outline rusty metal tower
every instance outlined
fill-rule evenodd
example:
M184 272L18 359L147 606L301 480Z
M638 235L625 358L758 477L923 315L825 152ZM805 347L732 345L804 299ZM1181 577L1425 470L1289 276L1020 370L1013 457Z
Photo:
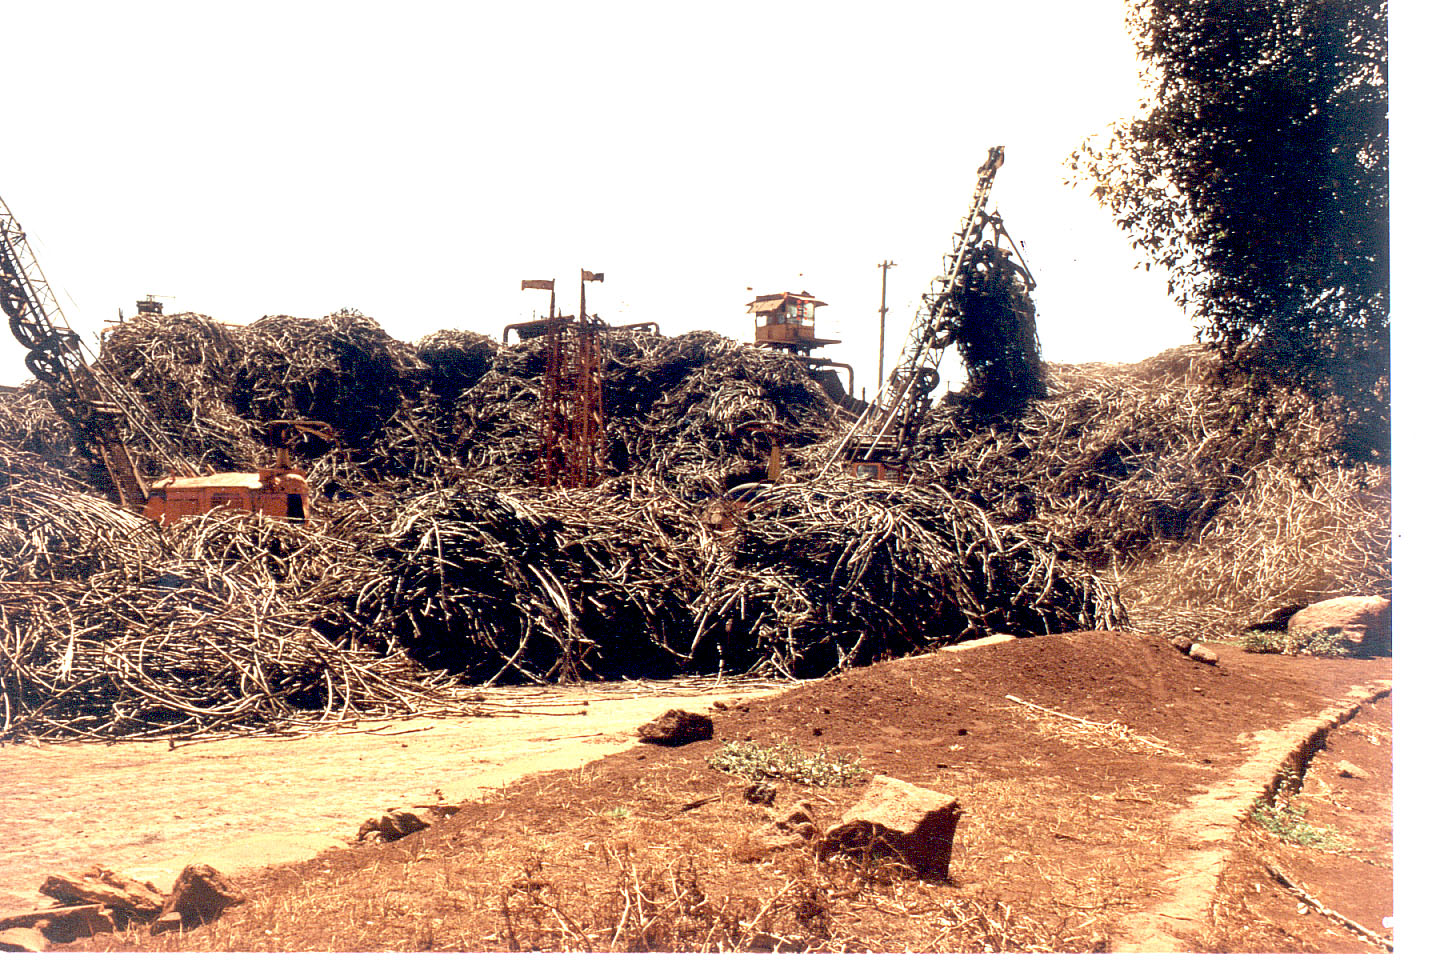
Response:
M541 409L541 448L537 480L547 487L583 488L595 486L600 481L607 452L604 430L603 401L603 321L585 313L585 282L603 282L604 274L581 270L579 317L556 315L554 281L522 281L522 289L545 289L551 293L549 314L545 319L510 326L524 339L543 335L545 363Z

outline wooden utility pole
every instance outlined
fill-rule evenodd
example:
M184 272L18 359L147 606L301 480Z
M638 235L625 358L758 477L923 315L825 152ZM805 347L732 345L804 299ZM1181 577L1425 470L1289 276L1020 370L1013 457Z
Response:
M888 310L886 302L888 269L897 265L893 262L886 260L877 266L882 270L882 292L880 309L878 363L876 403L880 402L883 398L885 371L884 362L885 340L885 323Z

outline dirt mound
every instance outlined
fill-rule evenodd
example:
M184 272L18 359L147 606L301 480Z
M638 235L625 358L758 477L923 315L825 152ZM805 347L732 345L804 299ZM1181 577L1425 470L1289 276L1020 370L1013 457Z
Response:
M1164 638L1132 633L1090 631L1019 639L956 653L887 662L808 685L786 696L787 708L772 714L769 703L749 706L743 721L717 725L717 737L789 738L815 743L880 741L874 717L915 733L912 750L888 751L882 771L898 777L933 778L936 760L1013 765L1016 728L1044 729L1054 718L1006 698L1010 697L1101 725L1121 723L1143 736L1196 758L1233 751L1235 731L1278 723L1316 695L1337 695L1354 679L1375 673L1375 662L1327 661L1322 672L1289 658L1242 655L1230 650L1218 668L1190 658ZM1070 742L1058 738L1044 747L1057 762L1111 747L1110 731L1092 729L1088 743L1083 727ZM1140 741L1120 739L1139 766L1166 752ZM1230 668L1230 658L1243 658L1245 670ZM1323 682L1298 679L1325 672ZM1126 765L1115 759L1117 777ZM931 747L944 744L941 756Z

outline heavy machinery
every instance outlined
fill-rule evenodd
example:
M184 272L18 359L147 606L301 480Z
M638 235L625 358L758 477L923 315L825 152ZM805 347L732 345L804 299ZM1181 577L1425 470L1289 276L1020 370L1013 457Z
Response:
M215 508L238 509L304 524L311 513L306 477L292 466L286 444L303 433L325 436L325 424L281 421L272 427L272 438L282 442L275 466L250 472L204 475L182 455L150 413L144 401L122 383L86 359L82 340L69 326L19 224L4 201L0 199L0 303L14 337L27 349L26 368L49 388L53 407L73 428L77 448L99 466L108 481L110 498L120 505L165 524ZM150 486L138 471L129 445L133 442L143 443L170 474Z
M604 432L601 333L606 325L597 317L587 315L584 308L585 282L603 282L605 274L581 270L579 318L556 313L555 280L522 280L521 289L539 289L550 291L550 308L546 318L506 326L502 335L505 340L513 329L522 341L544 336L545 366L542 395L541 452L536 479L545 487L588 488L599 483L606 452Z
M965 328L967 303L991 294L996 282L1008 283L1018 275L1028 291L1035 284L1027 268L1014 266L999 245L1000 238L1010 240L998 215L984 211L996 175L1004 159L1004 147L992 147L980 169L968 212L960 230L954 234L952 251L945 256L943 273L933 279L918 308L899 361L889 377L887 387L844 434L824 464L827 468L840 461L849 476L902 482L925 415L939 381L938 365L947 347L961 338ZM994 240L986 241L983 235L987 225L994 231Z
M227 472L196 476L168 476L157 480L152 486L142 515L164 524L170 524L185 516L201 515L215 509L253 513L303 524L309 520L309 497L306 476L292 465L291 450L306 434L327 441L334 440L334 432L323 422L302 420L278 420L267 423L267 443L276 450L276 464L251 472Z

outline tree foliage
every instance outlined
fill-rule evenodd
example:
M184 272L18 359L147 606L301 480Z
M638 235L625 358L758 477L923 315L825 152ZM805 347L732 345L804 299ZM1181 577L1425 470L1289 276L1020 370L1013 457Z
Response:
M1258 382L1293 384L1330 397L1347 422L1345 452L1363 457L1389 456L1389 204L1387 3L1362 0L1130 0L1128 24L1137 44L1150 97L1135 118L1115 125L1108 136L1089 140L1070 161L1146 259L1168 270L1171 294L1194 315L1204 336Z

